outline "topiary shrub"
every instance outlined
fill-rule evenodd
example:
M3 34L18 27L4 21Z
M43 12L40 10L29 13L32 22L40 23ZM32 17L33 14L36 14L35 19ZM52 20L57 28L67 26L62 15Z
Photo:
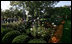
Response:
M11 43L14 38L19 35L20 35L20 32L15 30L11 31L6 34L5 35L2 39L2 43Z
M28 41L28 43L46 43L46 41L42 39L35 39Z
M2 39L4 35L9 32L13 30L14 29L9 29L1 28L1 37Z
M26 35L20 35L16 37L15 37L12 42L13 43L25 43L27 37L28 39L28 36Z

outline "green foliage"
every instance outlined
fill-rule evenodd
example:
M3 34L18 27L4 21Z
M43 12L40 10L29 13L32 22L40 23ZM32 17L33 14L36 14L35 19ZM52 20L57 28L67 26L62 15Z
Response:
M37 30L38 32L37 31L38 36L40 36L44 37L49 34L49 31L53 29L45 29L45 28L41 26L37 28L39 29Z
M31 31L32 36L36 37L36 27L35 25L32 29L32 33Z
M13 30L14 29L8 28L10 29L1 28L1 37L2 39L4 35L9 32Z
M27 29L26 31L26 35L27 34L31 33L30 29Z
M31 15L33 19L34 18L36 17L34 16L39 16L44 14L45 13L50 15L51 15L52 11L51 9L52 8L48 9L48 6L51 7L54 7L54 4L56 4L60 1L11 1L10 4L12 6L14 6L18 8L20 7L24 7L21 9L24 10L25 7L25 10L29 11L29 15ZM45 9L44 13L41 12L42 11L44 10ZM23 12L23 13L24 13L25 12ZM49 14L49 13L50 13L51 14ZM25 16L24 15L24 17L25 17Z
M67 20L64 25L63 34L62 39L61 37L60 43L71 43L71 21L69 20Z
M21 33L25 32L26 34L26 31L30 29L31 25L31 23L29 22L23 23L25 22L21 23L17 26L17 30L21 32Z
M15 31L11 31L6 34L5 35L2 39L2 43L11 43L12 41L16 36L20 35L20 32L18 31L13 30Z
M54 10L53 14L56 14L62 17L62 16L66 17L66 15L70 15L71 14L71 10L69 8L61 7L58 7L54 8ZM58 12L58 13L57 14L57 12Z
M10 31L12 29L13 30L17 30L19 25L17 22L17 24L11 23L7 24L3 24L2 27L8 29L9 27Z
M57 4L59 1L10 1L10 5L12 6L9 10L6 10L6 11L1 11L2 16L3 18L6 17L6 18L13 18L14 16L16 16L16 18L24 18L24 19L27 19L28 18L29 19L29 21L22 23L18 25L11 25L11 24L8 24L8 25L2 25L2 27L7 28L9 27L9 28L16 29L17 31L16 32L14 31L14 32L9 32L9 31L12 31L10 29L3 29L3 28L1 28L1 36L3 37L2 42L9 42L9 41L14 43L19 43L20 42L20 43L24 43L24 42L27 36L25 36L25 34L31 34L33 37L39 36L39 37L42 36L43 37L46 39L48 37L48 35L50 35L51 32L50 32L52 29L49 29L50 28L47 29L43 27L37 27L39 23L37 22L37 19L38 17L40 18L38 20L42 21L40 19L42 19L43 22L46 22L47 21L47 22L54 23L55 25L59 25L62 20L67 20L68 19L71 20L71 12L69 8L66 7L55 7L55 8L53 8L54 7L54 4ZM32 43L42 43L42 41L40 39L34 39L34 40L32 40L29 43L33 42ZM30 29L33 22L31 20L36 20L34 24L34 27L32 28L32 30ZM26 14L22 14L22 11L23 13L26 13L24 12L24 8L25 8L25 10L29 11L29 12L27 16ZM18 36L12 41L12 39L17 35L19 35L19 32L21 32L22 33L22 35ZM32 16L31 19L28 18L28 15L31 15ZM66 26L65 29L66 27L69 27L69 29L71 29L71 27L68 25L68 26L66 26L67 24L64 25ZM12 8L12 7L16 7L16 8ZM20 6L22 9L20 9ZM67 32L64 33L65 34L66 33L67 34ZM18 30L19 32L17 32ZM20 12L19 9L20 9ZM18 33L18 34L15 34ZM63 38L66 39L66 38ZM56 20L58 20L56 21ZM44 25L44 23L43 24ZM70 36L70 35L68 34ZM14 37L12 38L12 37ZM68 39L68 37L67 38ZM24 38L22 39L22 38ZM22 7L23 7L23 8ZM15 10L14 10L15 9ZM43 11L43 12L42 12ZM26 17L27 17L27 18ZM19 19L20 20L20 19ZM30 21L31 21L31 22ZM41 25L42 25L42 24ZM70 32L70 31L69 32ZM8 33L7 32L8 32ZM7 34L6 33L7 33ZM5 34L6 34L6 35ZM5 35L5 36L4 35ZM64 35L65 36L65 35ZM4 37L3 36L4 36ZM70 38L70 37L69 37ZM70 40L69 40L70 41ZM66 41L65 42L66 42Z
M26 28L25 30L25 24L24 23L20 23L17 27L16 25L16 29L22 33L25 32Z
M25 39L29 37L26 35L20 35L16 37L15 37L12 42L13 43L27 43L25 41L27 40Z
M46 41L42 39L35 39L28 41L28 43L46 43Z
M13 18L15 15L17 19L19 16L20 18L23 17L22 12L23 11L20 11L16 8L15 10L9 9L10 10L1 11L1 15L4 19L4 17L9 18Z

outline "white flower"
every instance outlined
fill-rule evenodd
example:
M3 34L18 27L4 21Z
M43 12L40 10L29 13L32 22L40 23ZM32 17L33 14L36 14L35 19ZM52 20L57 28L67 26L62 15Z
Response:
M40 17L36 18L39 19L39 18Z
M39 31L38 34L40 33Z
M45 34L40 35L43 36L45 36Z
M32 31L34 29L31 28L30 30Z
M34 21L35 23L35 20Z
M51 24L54 25L54 23Z
M14 21L13 21L14 23L16 22Z
M56 25L52 25L55 27L56 27Z
M43 36L45 35L40 35Z

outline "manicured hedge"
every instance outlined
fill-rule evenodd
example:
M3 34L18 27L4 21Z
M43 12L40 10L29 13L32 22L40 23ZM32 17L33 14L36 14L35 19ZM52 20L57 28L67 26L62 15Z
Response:
M6 34L5 35L2 39L2 43L11 43L14 38L19 35L20 35L20 32L15 30L11 31Z
M12 42L13 43L25 43L27 37L28 39L28 36L26 35L20 35L16 37L15 37Z
M28 41L28 43L46 43L46 41L42 39L35 39Z

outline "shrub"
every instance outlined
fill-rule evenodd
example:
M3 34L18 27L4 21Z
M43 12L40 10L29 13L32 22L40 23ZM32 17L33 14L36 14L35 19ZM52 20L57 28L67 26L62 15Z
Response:
M28 43L46 43L46 41L42 39L35 39L28 41Z
M23 23L20 24L15 28L22 33L25 32L25 24L21 24Z
M1 28L1 38L8 32L13 30L14 29L9 29Z
M20 33L20 32L15 30L13 31L11 31L6 34L5 35L2 39L2 42L5 43L11 43L14 38L15 37L21 34Z
M20 23L17 27L16 29L22 33L24 32L25 34L27 30L31 27L29 23L27 22L25 23Z
M16 37L15 37L12 42L13 43L25 43L26 39L28 36L26 35L20 35Z
M26 32L26 34L29 34L31 32L30 29L27 29Z
M5 24L1 24L2 27L5 28L8 26Z

